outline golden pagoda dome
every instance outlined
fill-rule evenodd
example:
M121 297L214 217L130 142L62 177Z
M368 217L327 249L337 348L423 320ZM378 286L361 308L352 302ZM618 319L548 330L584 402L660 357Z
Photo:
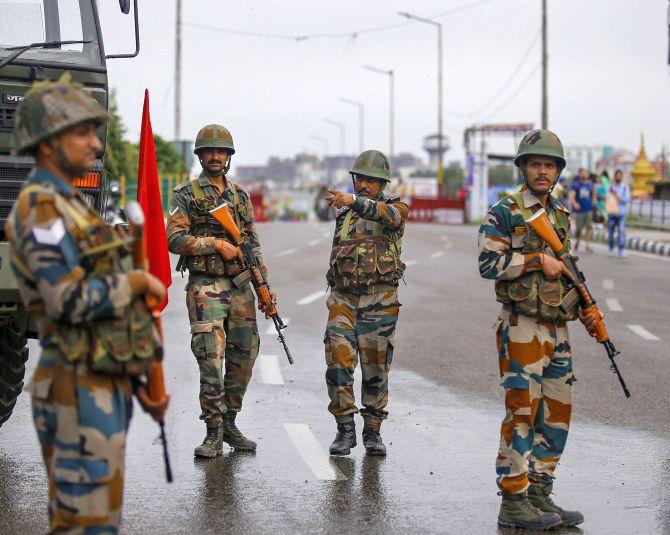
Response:
M631 172L633 179L633 183L631 187L631 193L633 197L648 197L653 193L654 189L652 182L659 180L657 172L647 159L643 134L641 137L641 148L637 159Z

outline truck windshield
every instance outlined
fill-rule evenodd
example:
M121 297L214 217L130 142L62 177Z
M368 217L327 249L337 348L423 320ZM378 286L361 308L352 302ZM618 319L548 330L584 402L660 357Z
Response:
M37 42L73 40L89 40L93 42L86 44L60 45L54 48L40 48L27 51L13 62L19 64L33 63L77 65L95 67L102 67L102 58L95 21L93 5L94 0L0 0L0 60L14 52L8 48L24 46Z

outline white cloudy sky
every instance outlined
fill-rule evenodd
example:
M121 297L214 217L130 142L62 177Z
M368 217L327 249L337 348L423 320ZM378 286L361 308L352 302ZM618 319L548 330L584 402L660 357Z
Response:
M315 134L329 138L330 153L339 152L339 131L322 120L326 117L347 123L347 153L358 149L357 109L338 101L339 96L363 101L366 107L365 146L388 150L387 110L388 87L386 78L362 69L364 63L396 70L396 152L411 151L421 155L422 136L436 131L436 31L430 26L418 23L356 37L312 38L302 41L235 35L225 30L291 35L341 33L405 22L396 12L406 10L427 17L461 6L480 5L439 18L444 26L445 131L453 142L448 158L462 157L462 128L474 122L540 122L540 40L536 41L528 57L500 97L476 115L466 116L495 97L539 32L541 0L284 0L184 0L182 138L192 138L200 127L209 122L221 122L232 131L238 151L236 163L264 163L269 155L289 156L303 150L322 153L322 145L310 137ZM643 130L650 153L657 153L665 142L670 145L670 71L667 64L668 43L667 0L549 0L549 124L567 144L609 144L636 149ZM144 87L151 91L154 132L173 138L175 0L141 0L140 13L142 50L138 59L109 61L110 85L117 89L120 108L131 138L138 138ZM106 0L100 3L108 54L132 47L132 21L118 13L117 2ZM221 28L218 32L193 25Z

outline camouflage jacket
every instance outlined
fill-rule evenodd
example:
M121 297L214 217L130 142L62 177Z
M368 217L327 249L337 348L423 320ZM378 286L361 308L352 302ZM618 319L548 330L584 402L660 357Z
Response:
M126 262L127 269L123 268L115 252L126 244L90 209L74 187L43 169L36 168L27 179L10 213L5 231L10 244L13 270L24 305L35 319L44 354L61 360L72 361L82 358L107 359L112 354L130 360L135 350L130 341L131 321L135 322L135 308L142 305L133 297L139 294L146 283L142 274L132 270L132 262ZM85 256L84 252L91 251L91 246L104 245L103 240L109 241L110 236L116 245L98 254ZM101 231L90 235L72 223L74 213L78 220L88 229ZM141 349L147 358L152 352L152 341L149 335L146 346ZM144 307L143 328L152 322ZM67 203L68 210L64 211L60 199Z
M208 216L208 226L214 231L192 232L192 224L195 217L193 213L195 196L190 182L177 186L174 190L169 209L169 216L167 226L167 239L170 252L186 257L218 257L212 241L207 236L224 237L228 236L212 216ZM253 209L249 194L239 186L235 185L239 202L236 207L240 222L240 228L246 241L252 245L255 254L260 262L263 273L267 276L267 272L261 253L260 244L255 227ZM227 181L225 190L222 195L205 174L201 173L198 179L203 192L212 202L225 201L232 207L234 206L234 194L229 181Z
M338 290L356 294L370 294L379 293L396 287L404 272L405 266L400 259L402 238L409 211L409 207L397 197L386 197L382 192L378 199L369 199L358 196L352 206L343 208L338 212L332 246L329 269L326 276L329 286Z
M542 253L551 256L555 256L550 247L539 239L530 226L526 224L522 212L533 211L541 206L540 202L531 191L524 186L519 194L507 196L491 207L479 230L479 272L483 278L496 280L497 300L503 303L517 302L522 305L521 311L527 315L553 321L567 319L565 314L558 315L557 310L545 310L546 308L555 309L560 305L565 295L562 281L548 281L542 271ZM554 198L549 197L546 210L551 222L564 244L570 249L569 233L570 225L569 213L565 207ZM530 300L534 303L528 307L522 306ZM521 200L523 206L519 206L515 196Z

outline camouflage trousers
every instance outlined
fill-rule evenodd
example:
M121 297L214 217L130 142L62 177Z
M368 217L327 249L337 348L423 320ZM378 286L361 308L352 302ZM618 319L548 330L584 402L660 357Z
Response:
M499 489L513 493L523 493L527 488L530 480L537 482L551 482L565 446L568 434L572 407L572 386L573 380L572 354L566 324L557 325L520 315L517 324L512 326L504 311L497 333L501 385L505 388L506 414L502 424L500 446L496 463L497 481Z
M229 278L192 274L187 285L187 305L192 335L191 348L198 363L200 374L200 394L201 418L210 424L219 425L227 409L239 413L259 349L259 339L256 315L255 297L249 284L242 289L235 288Z
M388 376L393 356L395 331L400 305L397 298L397 289L370 295L356 295L333 290L327 301L329 315L324 340L327 369L326 380L330 402L328 408L338 422L349 421L358 410L356 406L353 387L354 379L354 370L360 357L362 377L361 400L363 407L361 413L367 426L378 428L388 414L385 408L388 402Z
M66 364L43 357L36 369L30 388L32 395L33 418L47 471L49 486L49 516L52 531L72 533L117 533L121 518L121 513L126 435L132 412L131 386L127 378L102 375L89 371L85 365Z

